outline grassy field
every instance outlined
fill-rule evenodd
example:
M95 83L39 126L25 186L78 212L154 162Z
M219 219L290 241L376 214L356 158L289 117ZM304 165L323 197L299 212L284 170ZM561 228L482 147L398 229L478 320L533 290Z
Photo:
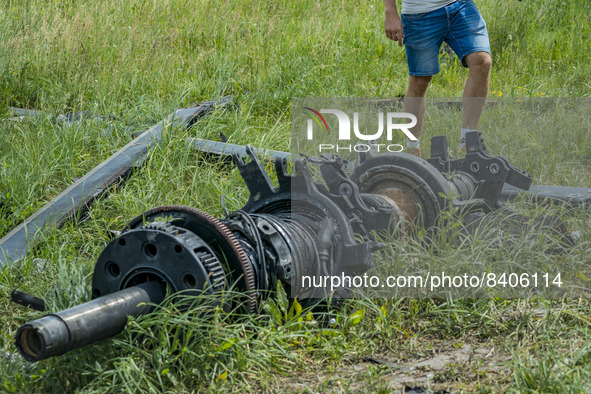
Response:
M167 304L154 315L131 321L127 333L56 359L30 364L18 357L12 339L18 326L42 315L8 302L14 288L45 298L53 312L87 300L93 265L115 230L121 230L130 218L156 205L186 204L221 217L220 196L224 195L229 209L240 209L249 195L236 169L206 160L186 147L186 136L217 139L222 131L232 142L285 151L290 147L290 102L292 97L324 96L393 97L405 93L407 73L404 51L384 37L382 1L357 1L133 0L4 0L0 6L0 237L77 179L131 140L131 134L149 128L175 109L232 93L237 106L214 112L189 130L171 128L151 152L143 170L132 175L124 188L92 206L88 219L49 233L19 268L0 270L0 315L4 320L0 346L0 389L11 392L50 391L302 391L306 392L389 391L415 385L453 391L586 392L591 389L591 303L585 298L539 299L364 299L347 302L333 327L291 313L284 297L265 303L260 314L228 320L221 310L205 319L200 311L182 312ZM490 152L503 155L533 175L535 183L591 187L591 132L588 125L591 88L591 4L586 0L477 1L489 28L493 55L491 97L505 104L505 98L576 97L577 119L551 115L530 120L486 110L481 124ZM517 208L533 215L556 214L581 235L577 245L562 256L545 255L539 243L521 242L519 250L502 250L493 241L478 238L473 245L425 247L408 238L392 245L399 257L470 261L504 258L519 264L542 260L550 266L563 260L587 266L591 263L591 210L536 206L518 202ZM468 71L449 59L429 90L429 97L459 97ZM424 137L447 133L456 143L460 112L444 114L430 106ZM69 126L55 122L57 115L85 109L111 117L106 121L85 121ZM36 109L43 113L20 122L12 120L8 107Z

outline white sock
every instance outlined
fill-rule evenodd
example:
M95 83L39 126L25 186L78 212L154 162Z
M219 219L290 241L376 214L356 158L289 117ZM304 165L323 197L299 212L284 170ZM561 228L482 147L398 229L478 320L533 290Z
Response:
M418 139L415 141L407 140L407 147L410 148L419 148L420 146L420 140Z

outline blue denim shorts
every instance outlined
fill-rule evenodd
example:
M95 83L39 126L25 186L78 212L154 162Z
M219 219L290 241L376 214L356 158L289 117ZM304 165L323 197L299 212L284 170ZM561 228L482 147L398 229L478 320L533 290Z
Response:
M467 67L464 57L472 53L482 51L490 53L490 46L486 24L472 0L459 0L439 9L430 12L415 14L402 14L404 41L410 76L428 76L436 74L440 71L439 62L439 49L444 41L451 47L462 62L463 66Z

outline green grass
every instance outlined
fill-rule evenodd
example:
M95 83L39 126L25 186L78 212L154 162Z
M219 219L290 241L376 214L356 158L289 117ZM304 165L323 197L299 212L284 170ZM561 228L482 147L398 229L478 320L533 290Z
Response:
M216 111L189 130L170 128L143 167L107 199L98 201L89 211L88 219L48 233L19 268L0 271L0 315L4 321L0 347L0 387L6 391L241 391L385 391L401 388L400 375L428 378L416 384L457 391L588 392L591 385L589 300L582 298L546 299L361 299L348 302L340 312L335 326L321 324L321 316L295 315L282 298L266 304L258 315L228 318L222 310L205 316L198 310L180 312L168 303L152 316L133 320L125 334L58 358L30 365L17 356L12 340L18 326L42 315L8 302L13 288L47 299L52 312L87 300L94 263L112 234L138 213L160 204L186 204L221 217L220 196L224 195L229 209L240 209L249 195L235 167L208 161L186 146L186 136L217 139L221 131L233 142L284 151L290 148L290 101L292 97L392 97L405 93L407 74L404 51L384 37L382 1L250 1L122 0L77 2L72 0L5 0L0 7L0 237L130 140L132 132L145 130L179 107L233 93L237 107ZM478 4L488 25L493 53L491 95L500 102L485 111L481 125L490 152L507 156L517 166L533 174L535 183L591 186L591 142L589 100L539 101L541 108L508 115L513 102L504 98L584 97L590 96L591 4L584 0L503 2L480 0ZM555 264L559 258L542 253L543 244L521 240L520 252L498 248L497 240L483 239L479 245L445 243L429 248L411 239L403 239L391 246L401 265L409 256L427 261L492 262ZM588 266L591 247L590 209L550 208L519 203L518 208L533 215L555 213L582 236L577 246L562 257L567 264ZM445 111L432 104L428 110L422 146L427 150L429 136L448 134L452 147L458 139L460 111ZM429 97L460 97L467 71L453 61L443 66L429 92ZM468 345L488 352L467 362L449 359L441 369L413 366L436 355L451 354ZM110 133L105 122L89 121L69 127L55 123L57 114L84 109L112 116ZM21 122L9 120L8 106L38 109L44 114Z

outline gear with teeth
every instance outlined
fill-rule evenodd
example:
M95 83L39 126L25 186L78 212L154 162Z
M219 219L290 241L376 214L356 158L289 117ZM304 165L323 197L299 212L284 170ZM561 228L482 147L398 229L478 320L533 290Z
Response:
M155 220L173 219L166 223L181 228L193 233L205 240L210 245L215 245L214 252L218 259L222 259L227 266L231 280L236 283L236 290L244 291L246 308L249 313L255 313L258 305L256 295L256 285L253 267L243 248L234 235L223 222L200 210L191 207L179 205L155 207L132 219L128 224L125 231L131 230L142 227L154 225L159 226Z
M219 260L213 255L207 252L201 252L197 254L208 274L209 281L211 282L214 293L215 292L223 290L225 287L225 274L222 266Z
M196 254L207 272L208 276L213 292L224 290L226 282L224 270L220 261L215 255L206 251L196 252ZM173 225L169 222L154 221L143 226L144 229L156 230L175 235L179 235L180 232L186 232L187 230Z

